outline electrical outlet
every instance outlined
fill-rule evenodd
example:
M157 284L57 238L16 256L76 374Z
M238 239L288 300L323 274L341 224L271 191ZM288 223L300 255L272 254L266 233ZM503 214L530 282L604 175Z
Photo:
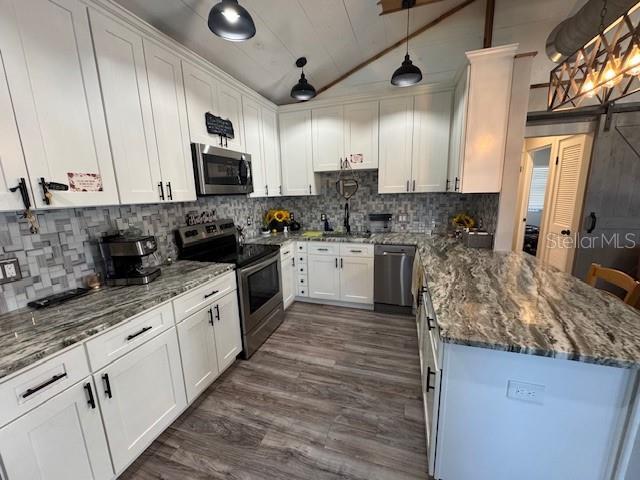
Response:
M533 384L510 380L508 383L507 397L517 400L540 404L544 404L545 389L547 388L543 385Z
M9 259L0 261L0 284L18 281L22 278L22 276L17 259Z
M321 216L321 221L324 221L322 222L326 221L327 217L326 214L322 213Z
M252 221L251 217L247 217L246 224L247 226L251 226L252 225Z

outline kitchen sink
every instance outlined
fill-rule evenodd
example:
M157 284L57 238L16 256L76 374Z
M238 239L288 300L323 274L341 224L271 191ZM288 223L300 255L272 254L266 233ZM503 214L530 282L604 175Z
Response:
M369 238L372 234L368 232L356 233L347 234L346 232L323 232L323 237L328 238Z

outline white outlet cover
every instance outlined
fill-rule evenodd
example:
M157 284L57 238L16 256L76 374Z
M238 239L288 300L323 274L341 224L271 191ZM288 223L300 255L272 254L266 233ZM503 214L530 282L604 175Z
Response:
M542 385L512 380L508 380L507 397L517 400L538 404L544 404L544 400L546 387Z
M7 278L11 278L17 276L17 271L16 273L15 265L12 263L8 263L4 265L4 267Z

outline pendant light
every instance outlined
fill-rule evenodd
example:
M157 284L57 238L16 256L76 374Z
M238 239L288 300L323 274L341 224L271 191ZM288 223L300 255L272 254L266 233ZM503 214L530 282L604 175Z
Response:
M302 69L301 76L298 82L292 89L290 94L292 98L302 101L306 101L316 96L316 90L306 79L303 68L307 63L307 59L304 57L300 57L302 58L297 59L296 64L297 67Z
M401 87L410 86L419 83L422 79L422 74L420 69L412 63L408 52L409 38L409 16L410 8L414 6L416 0L403 0L402 5L403 8L407 9L407 34L406 36L407 48L404 60L399 68L394 71L391 80L392 85Z
M222 0L213 7L209 13L208 22L209 29L216 35L226 40L234 42L239 42L247 40L253 37L256 32L256 28L252 18L248 11L238 4L238 0Z

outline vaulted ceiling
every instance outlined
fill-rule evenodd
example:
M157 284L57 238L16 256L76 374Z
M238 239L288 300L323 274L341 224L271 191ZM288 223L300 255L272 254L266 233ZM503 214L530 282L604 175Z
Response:
M300 74L294 64L297 57L306 56L309 62L305 70L308 79L316 88L320 88L395 42L402 39L406 32L406 13L401 12L380 16L376 0L239 0L253 15L257 30L256 36L247 42L233 43L222 40L211 33L207 26L208 12L218 0L115 0L120 4L277 104L293 102L288 93ZM410 42L410 52L415 63L423 69L425 83L449 82L464 63L464 52L482 47L485 0L475 2ZM586 0L497 0L494 33L494 45L520 41L522 51L539 50L531 83L547 81L550 64L544 54L544 40L554 26L579 8ZM403 51L399 48L381 58L329 90L325 95L348 94L364 90L387 89L391 73L401 63ZM463 0L444 0L411 10L410 31L414 31L458 4Z

